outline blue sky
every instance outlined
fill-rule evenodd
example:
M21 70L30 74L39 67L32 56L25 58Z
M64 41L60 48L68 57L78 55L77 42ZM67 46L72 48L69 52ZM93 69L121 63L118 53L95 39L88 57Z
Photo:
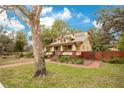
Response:
M50 18L51 18L51 16L60 14L61 16L64 15L64 12L70 12L65 14L69 15L67 17L66 19L66 17L64 18L58 17L58 19L61 19L69 24L71 28L76 29L83 30L81 31L86 31L90 28L94 27L96 25L95 23L97 18L95 14L97 10L105 8L109 8L114 6L105 6L99 5L95 6L87 5L82 5L78 6L74 5L65 6L61 6L57 5L59 6L47 6L45 7L50 7L48 8L52 7L52 13L48 12L47 14L42 17L43 18L47 17L46 16ZM56 17L55 19L57 19Z
M92 6L88 5L90 6L86 5L78 6L69 5L69 6L45 6L50 8L51 7L52 7L52 13L50 12L43 16L44 19L46 16L50 18L51 18L51 16L55 14L56 16L58 13L62 13L60 14L61 16L63 12L63 15L65 11L66 13L66 9L67 9L69 13L66 15L68 15L67 17L69 18L64 18L58 17L58 19L61 19L69 24L71 28L76 29L83 30L81 31L86 31L90 28L94 27L94 21L95 23L97 16L96 18L95 14L98 9L107 8L112 7L110 6L99 6L101 5L97 6ZM69 15L70 12L70 17Z
M95 14L97 10L105 8L111 8L116 6L110 6L96 5L92 6L94 5L60 5L50 6L46 5L48 6L43 6L43 10L40 17L41 23L41 25L45 25L45 26L50 28L56 19L60 19L67 23L68 23L71 28L80 30L85 31L86 31L90 28L98 26L96 25L96 21L97 17ZM16 16L15 17L14 13L10 12L8 14L11 19L11 24L8 23L8 21L6 13L5 12L1 15L0 16L0 25L6 24L7 25L6 28L8 31L13 30L20 30L26 32L24 33L28 33L29 29L27 25ZM25 5L26 9L30 10L30 6L26 6Z

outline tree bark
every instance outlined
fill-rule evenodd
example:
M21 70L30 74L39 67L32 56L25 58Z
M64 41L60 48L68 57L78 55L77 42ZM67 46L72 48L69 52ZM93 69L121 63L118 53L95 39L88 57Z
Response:
M47 74L45 64L45 59L44 54L43 47L42 43L40 39L40 32L41 32L39 20L36 20L35 17L33 21L31 21L32 34L33 48L34 59L35 59L36 70L34 74L34 77L41 76L41 77Z

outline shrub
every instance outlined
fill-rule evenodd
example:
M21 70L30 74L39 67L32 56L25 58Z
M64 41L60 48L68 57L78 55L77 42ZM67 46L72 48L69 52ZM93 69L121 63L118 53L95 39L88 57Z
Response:
M60 56L58 57L58 61L64 63L77 64L83 64L84 60L79 57L70 57L66 55L67 56L63 55L65 56Z
M83 64L84 60L83 59L79 57L74 57L76 58L71 58L70 63L75 64Z
M18 58L25 56L22 54L24 53L19 52L16 54L17 59Z
M29 52L24 55L26 58L33 58L33 53L31 52Z
M121 64L124 63L124 58L113 57L109 59L109 63Z
M106 60L102 58L100 61L102 62L106 62Z
M69 60L69 56L65 55L61 56L58 56L58 61L63 62L67 62Z

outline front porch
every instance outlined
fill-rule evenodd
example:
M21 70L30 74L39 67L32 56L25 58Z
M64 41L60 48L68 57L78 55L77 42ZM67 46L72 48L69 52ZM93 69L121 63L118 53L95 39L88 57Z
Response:
M81 43L67 44L68 43L64 44L60 44L62 45L57 44L45 47L45 50L44 48L46 55L69 55L71 56L72 54L72 56L81 55L82 47L82 43L80 42Z

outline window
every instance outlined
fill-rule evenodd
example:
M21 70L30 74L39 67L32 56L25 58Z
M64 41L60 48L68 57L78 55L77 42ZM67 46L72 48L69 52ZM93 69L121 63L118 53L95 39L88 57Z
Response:
M55 47L55 50L58 51L58 47L59 46Z
M68 50L72 50L72 45L69 45L68 48Z

